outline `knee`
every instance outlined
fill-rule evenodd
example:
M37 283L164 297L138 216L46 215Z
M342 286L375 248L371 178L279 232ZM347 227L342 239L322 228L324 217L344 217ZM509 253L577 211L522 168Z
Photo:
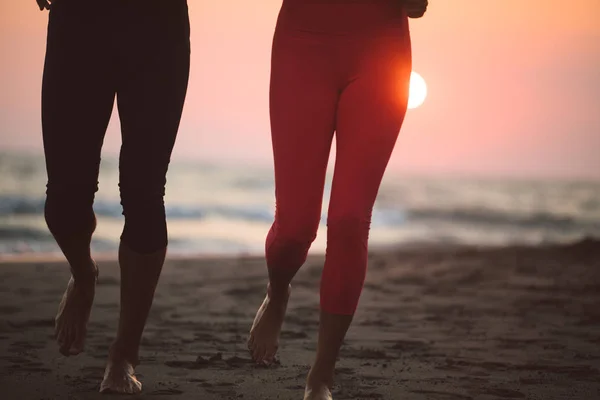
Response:
M280 264L285 264L291 267L300 267L304 262L311 245L316 238L319 223L319 219L299 219L294 222L283 222L277 219L272 226L267 238L266 248L267 262L270 266L276 266Z
M328 245L334 244L332 245L338 244L346 246L351 245L360 245L366 247L370 228L371 220L370 214L356 213L344 213L342 214L333 214L329 216L327 221L328 241Z
M164 208L165 180L158 181L150 179L141 171L138 173L129 175L136 175L126 179L122 176L119 185L119 189L122 205L125 213L131 212L134 213L138 210L160 209Z
M308 246L315 240L318 228L318 222L313 222L306 221L300 222L291 226L277 224L276 227L278 241L288 246Z
M46 199L44 207L44 214L47 225L51 233L55 236L86 235L92 233L96 226L96 221L93 209L94 196L97 189L97 184L92 185L88 185L69 183L60 183L48 182L46 194Z
M365 278L368 258L368 233L371 219L355 214L346 214L348 215L331 216L328 221L327 254L323 278L325 282L335 282L329 286L345 294L359 292Z
M121 239L131 250L143 254L153 253L159 250L166 248L168 243L166 217L164 202L164 184L158 186L135 184L137 185L128 184L124 185L120 183L121 202L125 219L125 223Z

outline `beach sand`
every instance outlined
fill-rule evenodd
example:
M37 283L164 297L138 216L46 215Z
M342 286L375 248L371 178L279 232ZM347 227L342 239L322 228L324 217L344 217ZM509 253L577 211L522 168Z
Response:
M559 247L507 247L503 248L435 247L373 251L360 307L349 333L338 364L334 399L580 399L591 400L600 398L600 241L587 240ZM142 399L302 399L305 376L314 354L318 321L318 287L323 257L311 257L295 281L288 314L281 341L280 364L267 368L251 364L245 345L248 330L266 289L264 260L252 257L224 258L170 259L166 264L145 333L138 373L144 385ZM118 311L119 275L116 262L101 261L101 271L85 354L70 358L61 357L53 340L53 317L69 276L64 262L25 261L0 263L0 400L56 399L104 399L112 397L97 393L109 344L115 332Z

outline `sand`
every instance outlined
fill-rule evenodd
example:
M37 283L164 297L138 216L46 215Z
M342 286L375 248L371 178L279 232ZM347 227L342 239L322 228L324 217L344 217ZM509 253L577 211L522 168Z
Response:
M600 399L600 241L588 240L560 247L469 248L461 247L401 249L371 252L370 267L360 307L350 331L338 365L334 399ZM280 364L269 368L253 366L245 349L246 334L266 289L264 260L252 257L224 258L170 259L165 267L143 342L139 375L145 386L141 399L301 399L305 377L315 349L318 320L318 287L323 257L311 257L296 279L281 344ZM105 399L111 396L97 394L108 346L115 332L118 309L119 277L116 262L103 261L95 306L92 313L86 354L71 358L61 357L53 341L53 317L69 276L66 266L59 262L36 260L25 262L3 262L0 266L0 400L57 399Z

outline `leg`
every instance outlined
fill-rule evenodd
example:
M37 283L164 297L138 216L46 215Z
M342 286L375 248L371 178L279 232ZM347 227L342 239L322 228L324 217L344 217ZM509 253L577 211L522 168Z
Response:
M270 95L270 110L275 172L276 200L275 220L268 234L266 242L266 253L269 281L266 297L255 318L250 334L248 345L255 361L259 363L272 363L278 347L279 336L284 317L292 279L305 261L310 246L316 236L320 218L326 171L333 136L336 104L338 96L332 71L329 66L325 47L312 39L288 35L280 23L275 34L273 47Z
M307 378L306 399L330 399L335 365L341 345L351 322L359 300L366 273L368 250L368 238L372 209L388 162L391 155L405 115L408 97L408 86L411 68L409 46L398 46L397 42L409 34L398 33L392 44L383 43L382 56L376 52L370 55L372 59L369 63L363 63L358 78L351 83L342 94L338 110L337 129L337 153L328 218L328 237L326 259L321 285L321 311L319 337L316 359ZM391 53L398 53L394 58Z
M121 271L121 305L117 336L111 347L108 363L100 390L104 392L137 393L141 391L141 384L134 375L134 369L139 362L138 353L141 339L165 258L167 246L167 231L164 202L166 176L180 121L186 96L190 64L189 31L186 1L157 1L150 1L151 12L140 14L137 8L140 4L134 1L123 5L122 11L133 28L124 40L122 78L117 96L122 130L122 144L120 158L120 189L125 221L119 252L119 260Z
M55 322L57 340L63 355L75 355L83 350L87 323L93 302L97 269L91 257L90 244L96 221L92 206L96 192L101 149L105 132L111 115L115 94L110 73L105 61L107 55L106 46L102 39L102 16L97 14L92 17L86 16L86 7L69 2L52 7L49 18L47 45L42 87L42 123L44 147L48 177L45 208L45 216L48 227L69 263L72 276L61 302Z

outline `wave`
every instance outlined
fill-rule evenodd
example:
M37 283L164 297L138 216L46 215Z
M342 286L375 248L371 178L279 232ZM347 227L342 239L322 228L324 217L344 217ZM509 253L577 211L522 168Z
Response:
M497 226L515 226L523 228L570 230L577 229L600 231L600 220L595 220L591 218L580 218L542 212L537 212L526 214L522 214L510 213L487 209L467 209L439 210L433 209L417 209L408 211L407 221L415 220L426 221L444 221L463 224Z
M483 208L471 208L439 209L413 206L408 208L375 207L372 217L372 228L391 228L417 224L435 225L440 224L450 224L482 227L519 228L530 229L578 231L595 234L600 233L600 220L587 215L573 217L545 212L537 212L522 214ZM206 206L195 206L170 203L166 207L167 217L172 220L201 220L209 218L265 223L272 223L274 212L271 204L262 204ZM43 215L44 199L12 196L0 196L0 216L8 216ZM94 210L99 217L110 218L122 218L122 209L119 202L97 199L94 204ZM326 225L326 215L322 215L321 223Z
M0 228L0 254L12 254L38 252L49 253L60 253L60 249L57 245L54 239L45 226L39 229L20 226L5 226ZM92 241L92 248L96 251L109 251L118 249L118 241L107 240L95 237Z
M0 216L15 215L21 215L38 214L43 213L44 205L44 200L42 199L28 198L12 196L6 196L2 195L0 198Z
M215 216L230 219L237 219L251 221L268 221L273 219L273 212L269 207L251 206L241 207L213 206L199 207L174 204L166 206L166 214L169 219L203 219L211 216ZM13 215L22 216L32 216L43 215L45 200L42 198L31 198L12 196L0 196L0 216L9 216ZM121 218L122 214L122 207L119 202L114 202L96 199L94 203L94 211L98 217L117 218Z
M25 227L0 227L0 240L3 240L17 238L25 240L48 241L53 241L53 238L47 230L34 229Z

